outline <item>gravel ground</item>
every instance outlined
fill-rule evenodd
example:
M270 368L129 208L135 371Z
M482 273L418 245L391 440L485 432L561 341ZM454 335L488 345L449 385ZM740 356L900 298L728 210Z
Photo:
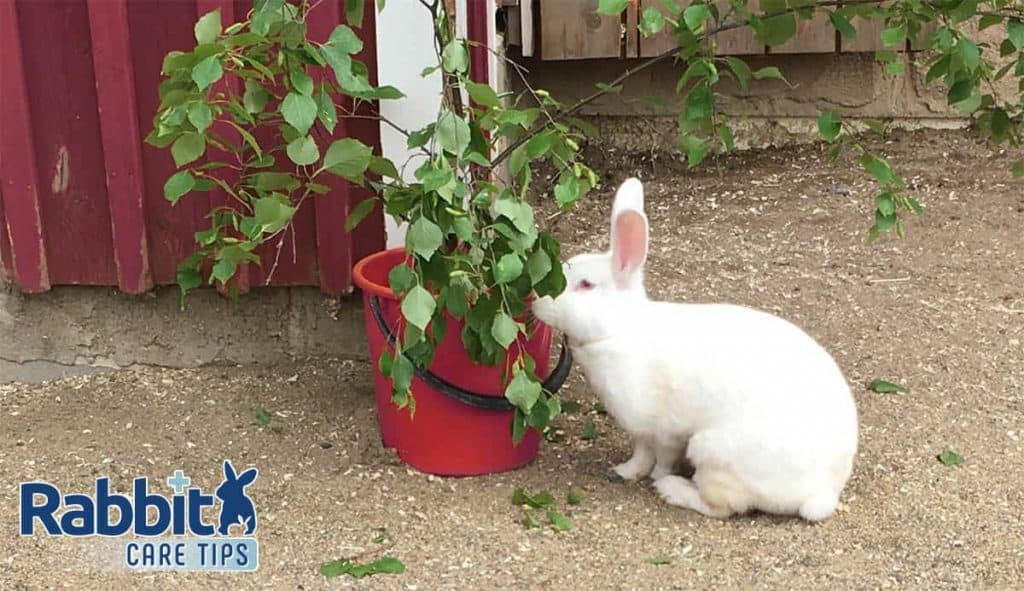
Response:
M662 504L647 484L613 484L603 478L607 468L628 456L628 443L609 418L592 410L593 397L575 375L564 394L584 408L557 421L563 439L546 443L538 460L518 472L471 479L441 479L410 471L379 445L366 362L318 359L287 366L128 371L31 385L0 385L0 589L144 589L337 588L395 589L918 588L1016 589L1024 576L1024 187L1007 173L1010 159L961 134L922 133L897 136L882 146L928 208L926 218L909 223L907 241L886 238L869 247L863 238L871 213L870 185L850 161L828 166L821 147L755 152L722 160L717 171L690 174L662 161L630 161L611 170L611 182L637 172L647 179L653 241L648 281L655 296L691 301L728 301L763 307L798 322L832 351L853 386L861 417L861 450L839 512L823 525L757 514L717 521ZM254 575L137 574L118 571L117 541L17 537L16 483L42 477L66 489L86 490L98 473L111 476L115 488L124 489L136 474L162 478L179 467L204 488L220 483L219 463L224 456L262 471L251 491L260 516L261 569ZM612 184L572 216L549 218L570 253L604 247ZM568 532L525 528L510 499L516 487L551 491L574 524ZM343 557L371 560L385 554L399 558L407 567L405 574L326 580L317 572L320 563ZM878 377L908 385L907 394L873 394L863 384ZM964 465L946 467L935 456L948 448L964 455ZM253 418L259 406L271 411L270 425L261 428ZM569 490L584 491L584 501L571 507L564 499ZM597 425L597 437L582 437L587 422ZM653 556L664 556L669 564L649 564Z

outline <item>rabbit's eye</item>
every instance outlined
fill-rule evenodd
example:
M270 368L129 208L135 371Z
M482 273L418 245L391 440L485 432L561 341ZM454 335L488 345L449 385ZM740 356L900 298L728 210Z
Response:
M576 290L590 290L596 286L588 280L585 279L578 282L576 286Z

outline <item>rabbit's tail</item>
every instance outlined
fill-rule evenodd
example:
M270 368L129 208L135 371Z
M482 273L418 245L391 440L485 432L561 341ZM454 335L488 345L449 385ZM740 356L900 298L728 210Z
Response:
M823 490L814 494L803 502L799 508L798 512L801 517L809 521L821 521L828 518L836 509L838 502L838 495L832 490Z

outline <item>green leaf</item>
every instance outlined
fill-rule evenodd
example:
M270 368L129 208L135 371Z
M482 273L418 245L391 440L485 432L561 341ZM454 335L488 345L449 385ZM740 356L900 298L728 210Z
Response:
M971 72L975 72L979 68L981 54L978 45L966 38L960 38L958 42L958 52L966 68Z
M373 210L376 204L376 198L370 197L358 203L349 213L345 220L344 226L347 231L351 231L369 215Z
M540 527L539 523L534 516L529 510L524 510L523 523L528 529L531 529Z
M937 459L945 466L954 466L964 464L964 458L957 453L947 449L937 455Z
M837 12L828 12L829 19L834 28L837 30L844 39L854 39L856 36L856 30L845 16Z
M572 505L576 505L580 504L583 500L585 496L582 491L574 490L570 490L567 495L567 500L568 504Z
M289 203L286 198L271 196L258 198L254 205L254 210L255 223L262 227L264 232L274 234L289 224L295 214L296 208Z
M509 315L500 310L494 318L491 329L491 334L501 347L507 350L510 345L514 342L519 331L515 322Z
M869 389L877 393L906 393L910 390L904 386L881 379L874 379L868 386Z
M455 73L464 73L468 70L469 64L469 53L463 39L454 39L447 44L442 53L442 65L445 71Z
M842 123L840 115L834 111L823 111L818 118L818 130L822 138L831 143L837 139L842 129Z
M467 122L449 110L446 109L436 124L435 132L438 142L442 149L456 156L461 156L470 142L471 138L470 128Z
M394 179L397 180L401 178L397 169L392 161L383 157L371 156L368 170L373 173L381 177Z
M307 136L297 138L288 144L286 150L288 156L295 164L302 165L310 165L315 163L320 157L319 149L313 138L307 135Z
M333 99L327 91L326 85L322 85L316 99L318 106L318 112L317 116L329 133L333 133L338 120L336 109Z
M399 264L392 268L388 276L389 285L394 293L399 294L403 294L409 291L418 282L415 274L409 266L405 264Z
M214 42L220 34L222 30L221 17L220 9L219 8L202 16L196 23L194 27L194 32L197 43L201 45Z
M710 87L706 84L699 84L693 88L687 97L685 114L688 121L698 121L709 118L713 112L714 104L714 94Z
M510 220L517 229L524 233L532 230L535 226L533 210L528 203L511 199L502 198L495 202L494 209L497 215L502 216Z
M214 264L211 273L211 282L214 280L220 281L222 284L226 284L234 275L237 269L237 264L235 261L227 259L221 259Z
M188 110L188 121L196 128L199 133L203 133L212 123L213 119L213 113L209 106L202 102L192 103Z
M253 175L252 182L253 186L258 190L263 191L271 191L284 189L293 190L299 187L300 183L292 174L283 172L264 172Z
M970 97L974 89L974 82L969 79L961 79L951 85L947 94L947 100L949 104L955 104L964 101Z
M296 92L302 95L311 96L314 89L314 84L312 78L301 69L296 69L291 71L289 76L292 86Z
M604 15L617 16L621 14L628 4L630 0L598 0L598 7L596 13Z
M671 563L673 561L670 557L662 555L656 555L650 557L645 560L648 564L655 565L666 565Z
M312 97L299 94L295 92L289 92L280 106L280 113L288 124L295 128L299 135L306 135L316 119L318 112L318 106L316 101Z
M385 556L367 564L360 564L347 559L341 559L320 565L320 572L327 579L334 578L346 574L357 579L377 574L402 574L405 570L404 564L396 558Z
M796 18L791 12L770 18L763 19L759 23L751 22L759 40L766 45L771 46L780 45L790 40L796 34ZM766 13L773 13L787 9L785 0L761 0L760 7Z
M192 132L183 133L171 146L171 152L176 166L180 167L196 160L204 154L206 145L205 140L200 134Z
M776 79L786 81L778 67L773 66L769 66L757 70L752 73L753 78L757 80L766 79Z
M880 195L876 198L876 206L877 210L882 216L887 217L893 216L895 212L895 201L893 195L887 192Z
M533 252L528 258L526 266L527 272L531 280L531 284L536 285L546 277L552 271L552 265L550 257L541 248Z
M642 13L639 24L639 30L644 37L648 37L661 31L664 27L666 22L664 17L658 9L652 6L648 6Z
M525 371L517 371L505 390L505 398L524 413L528 414L541 395L542 389L540 384L530 379Z
M905 25L901 26L885 28L882 32L881 37L884 46L894 46L899 45L905 42L907 35L907 29Z
M436 309L436 302L431 294L421 286L416 285L402 298L401 309L403 315L410 324L424 331Z
M580 402L573 400L568 400L561 403L562 411L566 413L570 414L578 412L582 409L582 405Z
M1018 50L1024 50L1024 20L1018 19L1009 19L1006 24L1008 39Z
M696 33L710 15L709 7L705 4L692 4L683 11L683 19L689 29Z
M512 498L512 504L516 506L527 506L533 508L547 508L554 506L554 497L546 490L542 491L535 495L531 496L522 488L515 488Z
M432 221L424 217L421 217L411 224L407 232L406 241L407 250L413 252L425 260L429 260L440 247L443 241L444 236L440 228Z
M493 270L495 281L500 284L510 283L516 279L522 274L523 268L523 263L521 258L515 253L509 253L502 256L498 261Z
M196 181L194 176L188 170L178 172L170 177L164 184L164 195L167 200L172 203L176 203L181 197L193 189Z
M894 173L888 163L884 160L876 156L869 155L862 158L861 163L864 168L868 172L879 182L883 184L891 182L896 178Z
M578 179L574 176L565 176L560 183L555 186L554 191L555 200L562 209L565 209L572 205L580 196L580 188Z
M548 509L546 514L553 527L558 531L567 531L571 529L572 525L571 520L559 512L552 509Z
M1018 160L1012 164L1011 170L1014 178L1024 178L1024 160Z
M470 80L466 80L465 85L469 95L472 100L479 105L486 108L493 108L501 106L501 102L495 90L488 84L477 83Z
M323 168L337 175L349 180L362 183L364 175L370 165L372 156L372 148L353 138L343 138L332 143L326 153L322 164Z
M363 48L363 43L359 36L348 26L343 24L337 26L332 32L326 45L329 45L345 54L351 55L361 52Z
M347 23L358 28L362 27L364 15L364 0L345 0L345 19Z
M210 56L197 63L193 68L191 74L192 79L201 91L206 89L214 83L221 79L223 75L223 70L218 56Z
M265 407L260 406L254 412L254 417L256 421L259 426L267 426L271 421L272 417Z
M922 205L913 197L907 196L906 199L908 207L917 215L923 215L924 209Z
M591 440L595 439L600 436L596 426L592 421L588 421L585 425L581 433L581 439L586 440Z
M732 57L725 57L726 60L737 79L742 89L746 89L752 76L752 73L750 68L744 60Z
M702 162L709 150L708 144L703 140L693 135L684 135L680 141L680 148L687 153L689 167L693 167L697 166Z
M266 105L273 96L272 94L267 91L254 80L245 80L245 90L243 96L243 105L247 112L254 114L262 112Z

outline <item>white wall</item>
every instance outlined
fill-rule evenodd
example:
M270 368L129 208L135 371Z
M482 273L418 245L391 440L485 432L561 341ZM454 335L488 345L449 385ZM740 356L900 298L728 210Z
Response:
M437 64L433 40L433 31L429 12L418 3L411 0L387 2L384 10L377 15L377 27L378 75L380 84L395 86L407 96L402 100L381 102L381 115L408 131L420 129L435 120L439 108L442 83L440 73L436 72L425 78L419 76L422 70ZM381 136L383 155L398 165L406 181L415 181L413 174L422 157L407 149L405 137L386 124L381 122ZM390 216L385 217L387 248L404 245L405 228L398 226ZM466 0L456 0L457 36L466 37ZM488 7L488 41L491 47L496 47L493 16L496 5L495 0L486 0ZM492 85L501 66L496 56L490 55L489 60Z
M387 2L383 11L377 15L378 76L380 85L393 85L406 95L405 99L381 101L381 114L403 129L410 131L420 129L436 119L441 93L441 78L438 71L423 79L420 75L421 70L437 63L433 42L431 18L428 11L416 2L402 2ZM407 181L416 181L413 172L421 161L406 146L406 138L386 124L381 123L381 136L383 155L395 162ZM386 216L387 248L404 245L405 228L397 226L391 216Z

